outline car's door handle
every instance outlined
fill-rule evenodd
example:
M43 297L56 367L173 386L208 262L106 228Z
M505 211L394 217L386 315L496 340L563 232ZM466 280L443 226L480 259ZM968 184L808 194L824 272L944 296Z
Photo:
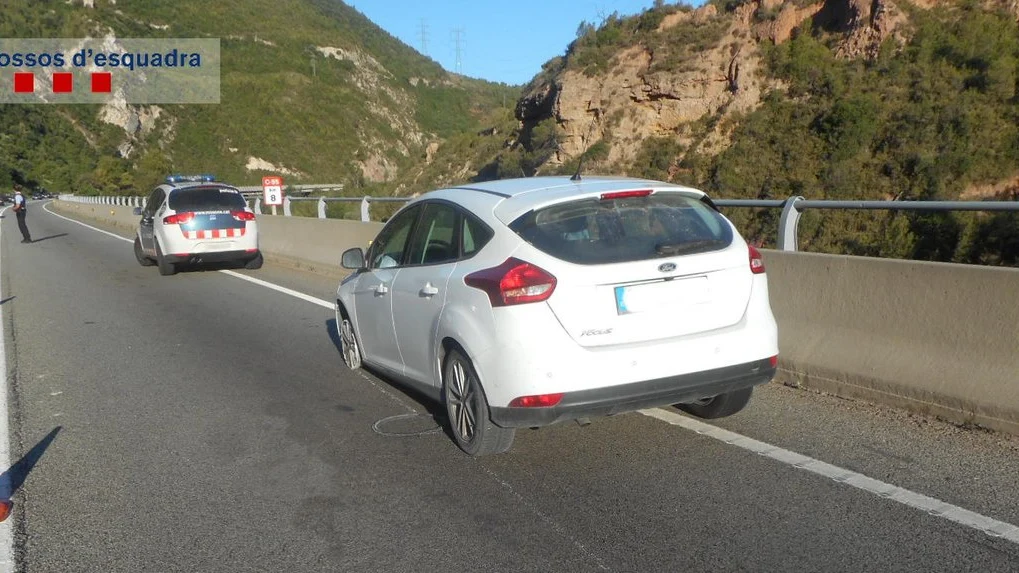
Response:
M383 283L379 283L375 288L374 291L376 294L383 295L388 293L389 291L388 287Z
M438 294L439 291L437 287L434 286L429 283L425 283L427 284L422 288L420 292L421 296L429 297Z

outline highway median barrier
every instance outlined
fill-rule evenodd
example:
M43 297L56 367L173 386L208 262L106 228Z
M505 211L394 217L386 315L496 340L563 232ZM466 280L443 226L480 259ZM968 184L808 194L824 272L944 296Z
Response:
M764 251L772 307L779 326L780 368L778 381L902 408L956 422L1019 434L1019 269L780 251Z

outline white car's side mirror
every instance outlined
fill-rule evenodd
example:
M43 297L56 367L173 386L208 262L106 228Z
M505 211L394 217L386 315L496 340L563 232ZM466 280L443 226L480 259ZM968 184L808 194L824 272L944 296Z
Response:
M341 259L341 266L347 269L358 270L365 267L365 260L364 251L360 248L352 248L343 252Z

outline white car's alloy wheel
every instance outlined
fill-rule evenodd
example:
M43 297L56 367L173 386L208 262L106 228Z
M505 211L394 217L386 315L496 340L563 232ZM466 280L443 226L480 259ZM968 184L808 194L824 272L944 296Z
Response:
M351 370L357 370L361 365L361 358L359 348L349 319L343 319L341 323L340 330L341 351L344 362Z
M462 450L473 456L481 456L502 453L511 448L515 434L515 429L496 426L489 417L489 407L477 375L469 360L458 350L449 350L445 363L443 382L443 396L450 428L457 444Z
M453 429L461 440L465 442L470 442L474 436L477 414L473 409L472 383L469 376L465 370L464 364L460 360L456 360L451 364L450 371L452 375L448 385L447 401Z

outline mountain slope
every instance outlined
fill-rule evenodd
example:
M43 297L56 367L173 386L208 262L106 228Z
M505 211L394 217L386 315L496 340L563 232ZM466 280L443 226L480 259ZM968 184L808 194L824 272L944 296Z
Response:
M2 123L40 132L30 146L23 140L0 141L0 179L24 179L62 190L128 192L151 185L165 171L214 172L222 179L242 183L256 183L264 172L282 173L289 182L343 182L354 191L369 183L390 180L420 161L428 144L476 128L506 100L514 100L519 88L455 76L386 33L340 0L297 0L285 3L266 0L148 0L143 3L105 0L8 0L0 16L0 29L8 37L219 37L223 57L220 105L106 106L5 106ZM50 151L67 143L81 150L69 157ZM26 147L30 157L18 157L17 147Z
M564 57L552 60L526 89L515 112L522 125L482 177L572 171L583 155L587 171L622 173L694 184L722 197L783 198L795 195L837 199L947 199L991 193L1014 198L1019 167L1019 115L1016 90L1019 73L1019 31L1014 4L944 1L912 4L904 0L718 0L699 9L662 4L631 18L610 17L598 27L583 24ZM883 213L808 213L800 227L807 249L845 253L1015 264L1019 258L1019 235L1006 229L1019 227L1015 216L978 214L906 215ZM731 215L753 237L770 241L775 235L775 214L736 210Z

